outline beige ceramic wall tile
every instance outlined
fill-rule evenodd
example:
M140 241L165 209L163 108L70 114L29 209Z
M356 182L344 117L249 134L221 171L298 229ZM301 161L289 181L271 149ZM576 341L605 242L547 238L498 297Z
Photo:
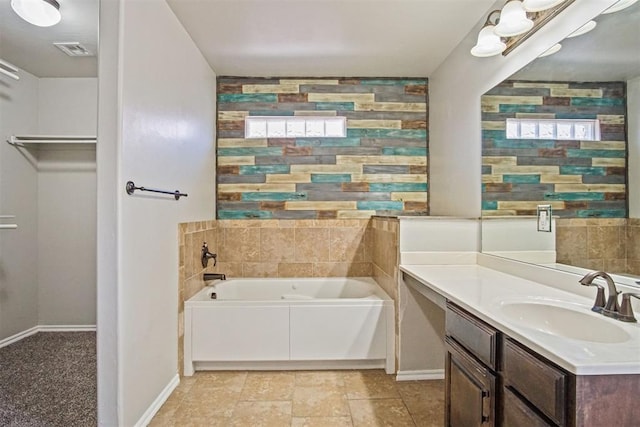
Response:
M556 224L556 250L557 262L564 263L572 258L587 258L587 227L579 227L565 226L558 222Z
M294 228L267 228L261 230L260 237L260 261L264 262L268 261L272 263L287 262L292 262L295 258L294 254L295 232Z
M278 277L278 264L270 262L258 262L254 263L242 263L242 276L245 277L268 278Z
M329 228L295 228L295 260L298 262L310 262L329 261Z
M256 228L225 228L223 241L219 241L220 250L219 253L219 262L256 262L260 260L260 229Z
M626 238L623 227L615 226L607 226L603 227L597 226L589 226L587 229L587 255L589 259L607 258L608 259L626 259Z
M336 262L360 262L364 261L364 246L365 228L343 227L337 228L330 228L330 253L329 260Z
M227 278L236 278L243 277L242 263L238 262L232 262L230 263L222 261L218 263L216 270L221 273L225 274Z
M313 263L280 263L278 266L278 277L313 277Z

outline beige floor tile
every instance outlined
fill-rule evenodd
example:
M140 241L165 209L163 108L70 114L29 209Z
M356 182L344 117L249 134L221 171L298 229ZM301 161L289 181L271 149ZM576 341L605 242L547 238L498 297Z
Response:
M353 426L350 415L345 417L296 417L292 418L291 427L349 427Z
M239 427L276 427L289 426L291 422L291 417L292 407L290 401L245 401L243 402L238 402L234 411L230 426Z
M342 372L332 371L302 371L300 372L296 372L295 377L295 382L296 386L325 386L344 387L344 375Z
M291 400L293 393L295 378L294 373L286 372L250 372L247 376L242 392L240 400L259 401L274 401Z
M444 380L436 380L434 381L419 381L397 382L397 388L400 395L412 416L420 416L424 415L438 417L444 412Z
M397 390L394 376L388 375L382 371L377 370L375 371L353 371L345 373L344 379L345 383L345 389L348 399L362 399L385 398L399 398L400 396Z
M396 427L415 426L414 422L401 399L372 399L368 400L349 400L349 404L351 412L354 427L365 426L369 427L374 426Z
M187 418L181 419L175 423L175 427L228 427L232 425L231 419L226 417L213 417L196 415Z
M202 391L194 390L185 397L176 410L175 415L176 419L189 419L190 416L209 416L213 418L220 417L230 417L240 396L239 392L230 391L222 389L202 389Z
M341 387L325 386L296 386L293 395L293 415L297 417L304 417L321 416L325 417L346 416L350 415L346 397Z
M421 427L442 427L444 424L444 408L440 409L439 413L431 413L413 414L412 417L414 421L416 426Z
M197 374L196 382L192 387L193 390L206 389L224 389L239 392L241 392L247 377L247 372L211 372L201 372Z

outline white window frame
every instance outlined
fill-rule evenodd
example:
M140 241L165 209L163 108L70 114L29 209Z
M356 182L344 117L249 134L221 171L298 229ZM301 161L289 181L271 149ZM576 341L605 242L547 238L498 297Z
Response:
M600 126L600 121L597 119L532 119L508 118L507 117L505 131L507 139L528 139L551 140L568 140L597 141L601 141Z
M346 117L340 116L247 116L245 119L245 139L268 138L335 138L346 137L347 133Z

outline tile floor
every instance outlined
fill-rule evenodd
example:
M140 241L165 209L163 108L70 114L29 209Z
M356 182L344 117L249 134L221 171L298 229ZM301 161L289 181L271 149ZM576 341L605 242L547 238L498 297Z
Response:
M169 426L244 426L292 427L393 426L441 427L444 423L444 382L440 380L396 382L394 375L387 375L381 370L343 371L213 372L198 372L192 377L184 377L179 385L151 422L150 427Z

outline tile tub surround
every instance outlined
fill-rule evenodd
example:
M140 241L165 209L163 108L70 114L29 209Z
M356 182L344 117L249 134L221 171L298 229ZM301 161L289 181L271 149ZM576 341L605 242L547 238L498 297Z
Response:
M373 426L378 425L438 427L444 424L444 381L418 381L396 382L393 376L387 375L382 371L369 371L225 372L198 372L192 377L182 379L180 384L150 423L151 427L193 425L222 426L254 426L258 425L277 426Z
M640 275L640 220L620 218L602 219L593 218L587 219L561 219L556 219L556 240L557 262L594 270L601 270L616 273Z
M217 218L222 219L305 219L368 218L374 213L389 212L398 214L428 211L427 196L428 120L427 79L271 79L218 77L217 159ZM347 136L343 138L288 138L244 139L244 120L246 116L343 116L347 118Z
M626 175L626 87L624 82L590 83L562 83L505 81L482 96L482 215L535 215L537 204L551 204L556 215L565 218L624 218L627 214ZM600 119L602 141L545 140L505 139L505 118Z

